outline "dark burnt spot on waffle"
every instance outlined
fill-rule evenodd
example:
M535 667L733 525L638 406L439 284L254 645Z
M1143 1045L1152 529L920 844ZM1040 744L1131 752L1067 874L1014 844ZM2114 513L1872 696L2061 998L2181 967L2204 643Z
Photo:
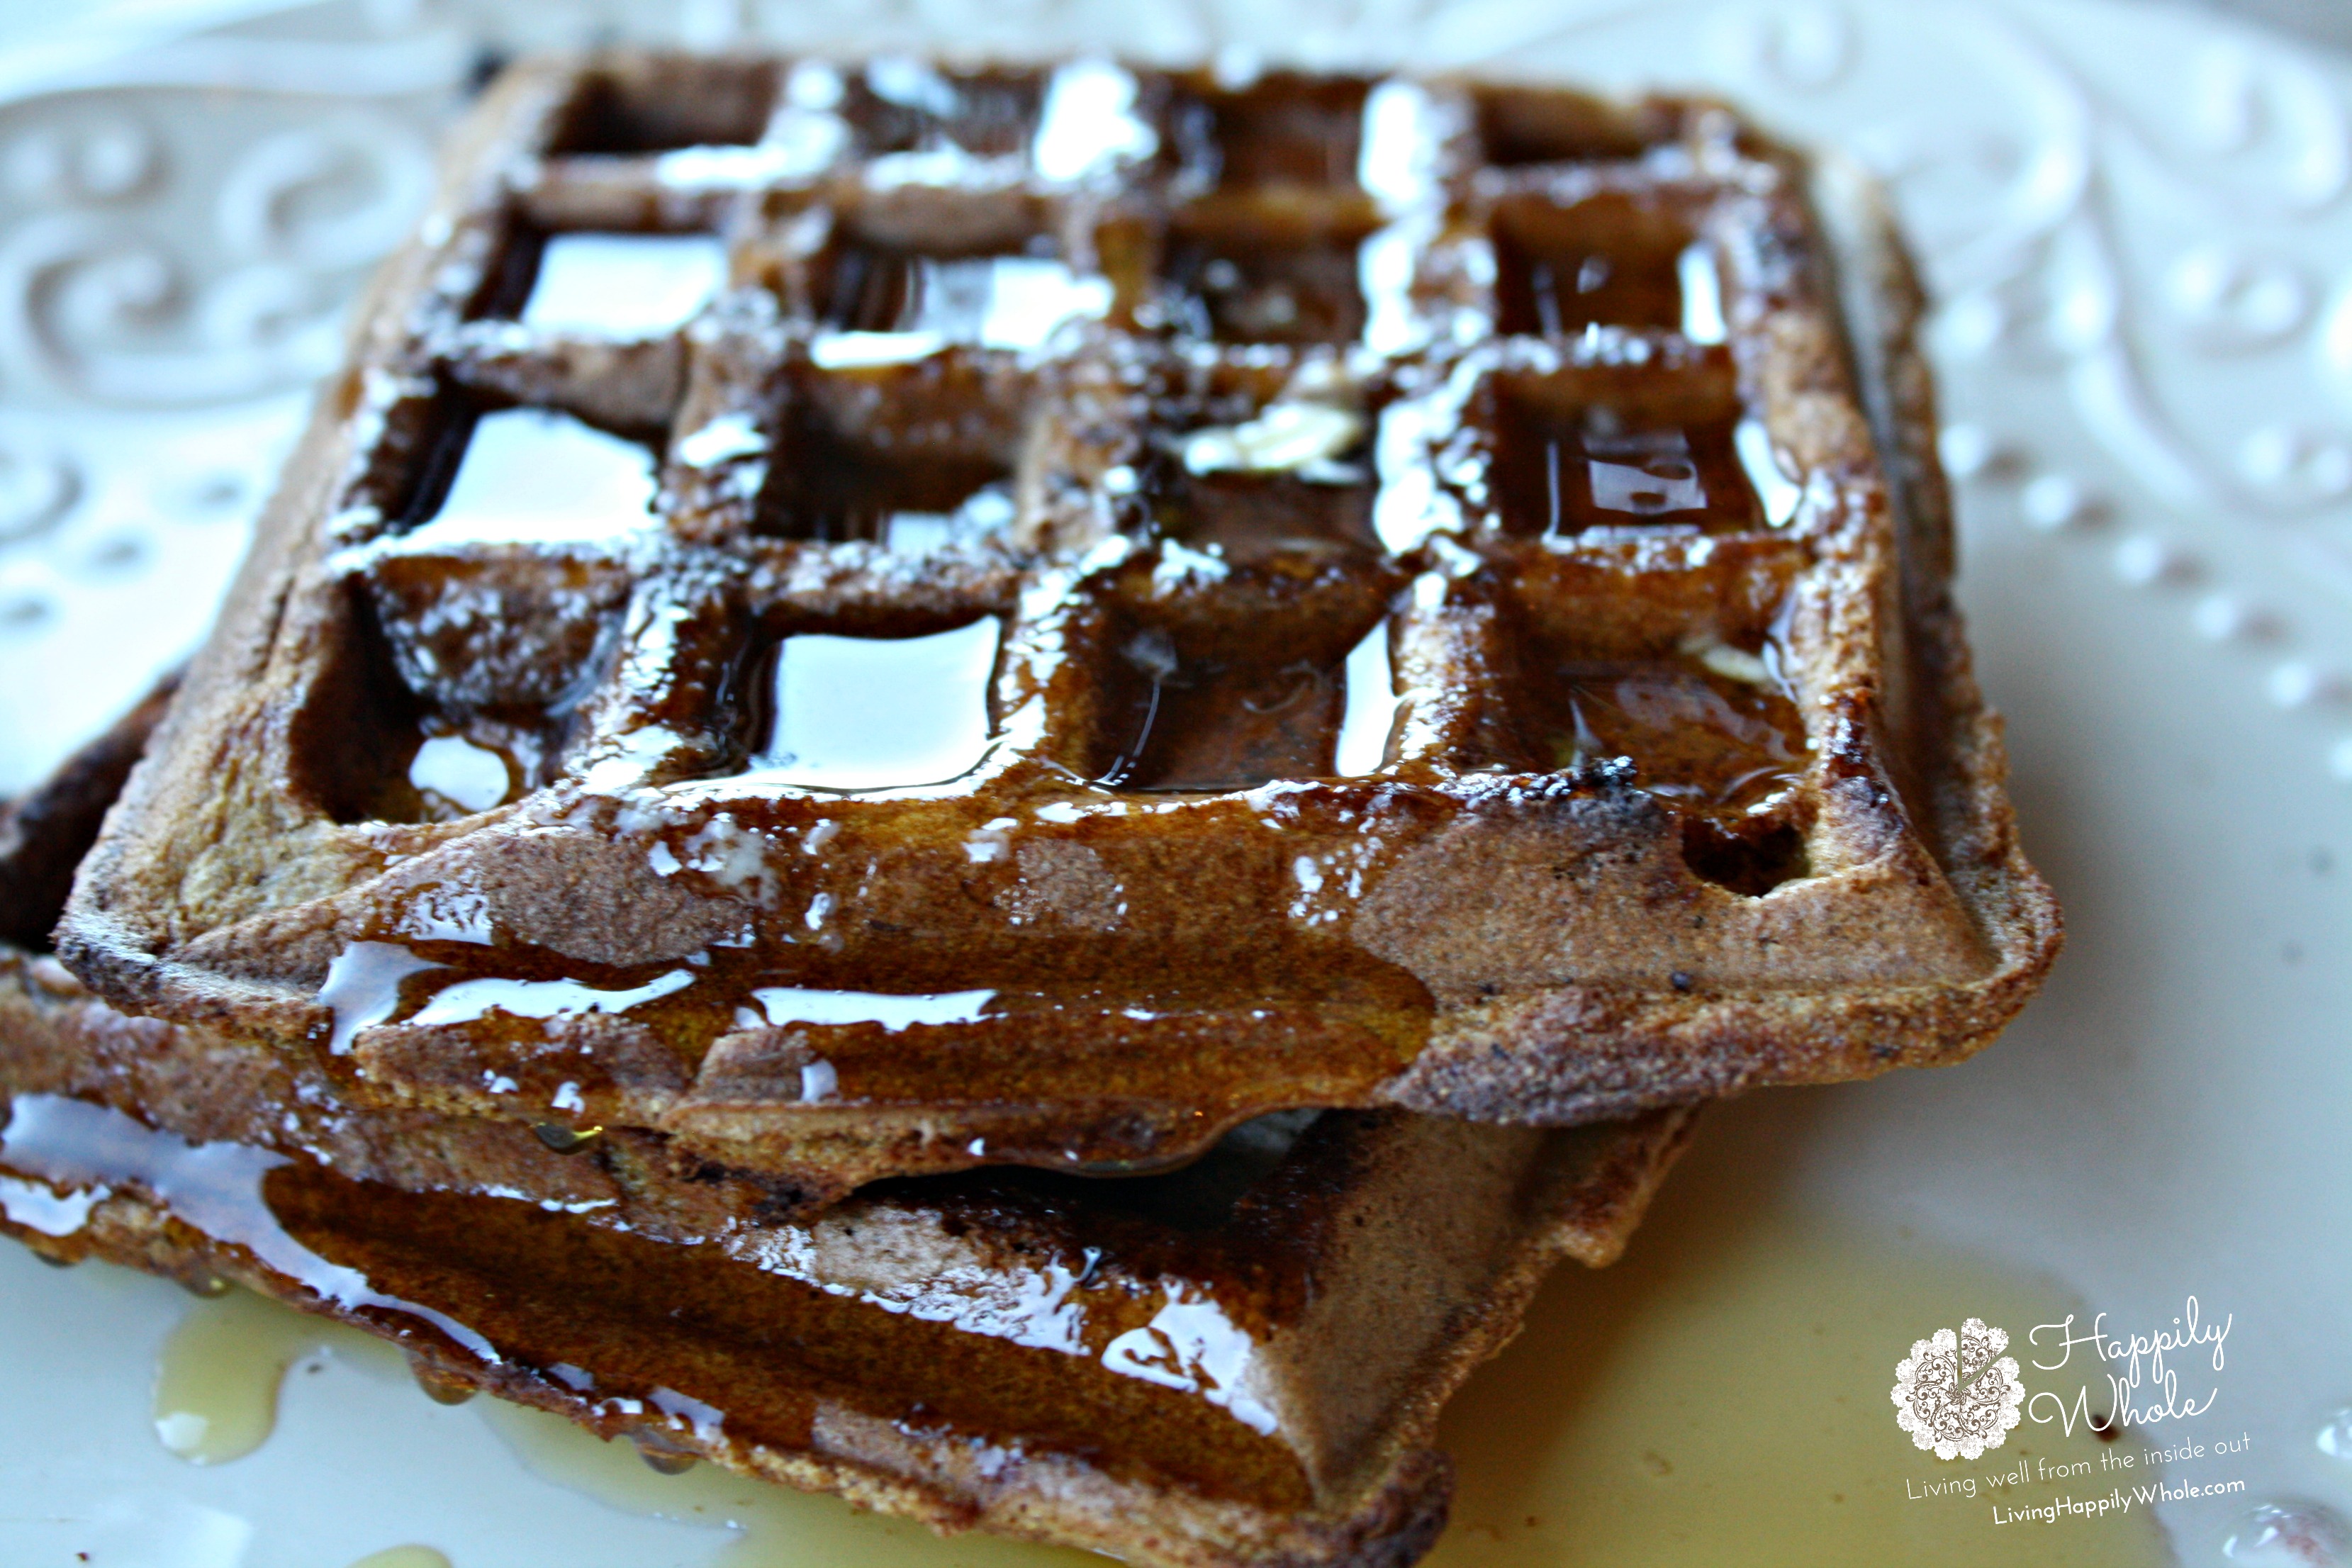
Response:
M273 976L276 1020L386 1094L541 1124L657 1127L735 1166L790 1172L814 1191L881 1173L1013 1160L1064 1168L1181 1157L1252 1114L1391 1100L1574 1120L1805 1071L1727 1012L1716 1038L1748 1066L1668 1061L1630 1078L1585 1050L1594 1039L1677 1039L1660 977L1829 1015L1874 985L1972 987L1999 965L1920 827L1958 761L1890 762L1916 702L1901 552L1802 166L1713 107L1386 79L1159 72L1088 60L1044 70L914 62L634 58L520 74L369 334L284 622L290 694L274 775L332 848L187 921L181 963Z

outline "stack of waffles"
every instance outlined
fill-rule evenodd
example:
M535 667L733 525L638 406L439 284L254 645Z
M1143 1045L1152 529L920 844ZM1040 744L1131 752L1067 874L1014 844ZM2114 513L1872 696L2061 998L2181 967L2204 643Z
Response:
M145 740L135 719L14 818L18 942L0 1009L0 1189L10 1230L40 1250L245 1284L400 1341L432 1389L488 1391L564 1414L666 1464L698 1458L886 1509L1164 1564L1410 1563L1443 1528L1448 1476L1430 1437L1443 1399L1507 1337L1549 1265L1615 1257L1707 1097L1958 1059L1999 1032L2051 961L2057 913L2014 842L2000 750L1949 606L1950 539L1909 274L1866 185L1765 141L1720 106L1451 81L626 54L532 61L506 73L451 148L436 204L379 281L223 615L88 857L48 956L33 956L102 805Z

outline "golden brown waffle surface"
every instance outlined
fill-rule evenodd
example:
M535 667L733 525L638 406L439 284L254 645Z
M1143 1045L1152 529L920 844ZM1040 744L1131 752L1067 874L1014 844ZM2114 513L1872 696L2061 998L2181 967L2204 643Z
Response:
M2032 990L2057 944L2056 910L2014 843L1997 728L1976 693L1948 595L1949 537L1908 274L1873 204L1702 102L1612 107L1564 92L1276 75L1245 84L1084 63L1041 70L628 56L531 64L505 78L457 145L423 233L383 277L209 649L82 878L59 951L110 1001L278 1043L363 1100L574 1129L638 1128L825 1197L871 1176L1001 1162L1108 1170L1183 1158L1244 1118L1284 1108L1398 1106L1482 1120L1567 1124L1737 1089L1951 1060L1990 1039Z
M1508 1337L1553 1261L1613 1259L1688 1134L1691 1110L1567 1131L1494 1128L1391 1111L1261 1118L1178 1173L1110 1182L1029 1171L972 1172L871 1186L811 1222L781 1218L648 1134L613 1134L561 1156L512 1123L343 1105L317 1073L223 1034L123 1016L87 995L56 963L0 947L0 1228L59 1263L100 1257L202 1284L229 1279L401 1343L436 1398L483 1388L632 1440L662 1467L697 1458L928 1521L1105 1550L1134 1563L1202 1565L1410 1563L1444 1527L1450 1472L1429 1441L1443 1400Z

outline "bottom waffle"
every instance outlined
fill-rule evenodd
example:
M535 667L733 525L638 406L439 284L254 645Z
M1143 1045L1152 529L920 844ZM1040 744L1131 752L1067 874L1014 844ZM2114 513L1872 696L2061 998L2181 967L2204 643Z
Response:
M880 1184L812 1221L763 1218L756 1187L669 1156L656 1140L611 1138L559 1154L524 1129L468 1119L355 1110L264 1047L112 1012L46 957L0 956L0 1226L58 1262L97 1257L197 1282L225 1279L396 1341L431 1388L484 1389L633 1440L654 1459L695 1458L953 1529L973 1527L1163 1564L1410 1563L1443 1528L1450 1479L1429 1439L1443 1400L1511 1335L1540 1278L1557 1258L1613 1259L1690 1130L1689 1110L1569 1131L1482 1127L1394 1112L1262 1119L1181 1173L1111 1181L1004 1170Z

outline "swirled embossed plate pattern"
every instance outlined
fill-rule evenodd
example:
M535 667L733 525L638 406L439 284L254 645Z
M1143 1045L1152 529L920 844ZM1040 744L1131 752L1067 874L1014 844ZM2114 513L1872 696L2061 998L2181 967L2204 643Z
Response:
M2103 1307L2147 1319L2189 1286L2229 1298L2263 1332L2232 1342L2232 1401L2254 1432L2251 1479L2270 1495L2352 1502L2314 1436L2352 1388L2321 1301L2341 1297L2343 1079L2326 1021L2344 1016L2341 773L2352 773L2341 672L2347 657L2345 254L2347 68L2275 37L2156 6L1692 4L1649 6L1297 6L1263 17L1238 7L693 7L685 26L847 48L909 47L949 28L973 45L1043 51L1110 38L1138 53L1192 56L1229 46L1319 63L1473 64L1551 79L1714 87L1802 138L1850 147L1889 176L1941 303L1934 340L1948 418L1944 456L1962 485L1963 584L1988 688L2011 715L2022 816L2073 915L2074 952L2007 1046L1962 1071L1830 1095L1788 1178L1810 1201L1885 1225L1916 1224L2067 1280ZM139 689L202 630L225 567L216 537L249 515L300 414L295 384L331 354L254 379L251 331L299 333L299 321L242 318L158 277L229 274L211 222L159 225L150 214L243 145L168 88L223 83L274 113L256 140L352 109L370 116L365 153L423 166L429 132L458 102L478 37L561 42L578 24L530 6L441 7L248 25L255 45L225 51L207 37L74 63L81 87L9 104L8 235L60 212L103 218L188 250L160 272L84 252L12 275L12 357L4 395L7 667L45 672L5 696L4 761L24 781ZM287 1517L249 1488L302 1486L300 1456L278 1450L194 1481L154 1469L110 1433L74 1437L88 1495L147 1496L154 1518ZM153 407L136 375L83 377L73 365L142 332L173 338L233 402ZM361 161L271 186L271 224L325 219L398 184ZM2160 1510L2188 1561L2210 1560L2236 1505L2200 1500ZM58 1281L74 1303L134 1339L157 1333L156 1308ZM144 127L165 155L144 164L121 136L63 134L92 114ZM625 1550L603 1525L576 1537L572 1554ZM58 702L57 669L90 683L84 702ZM675 38L669 16L619 24ZM24 1389L50 1374L10 1364Z

